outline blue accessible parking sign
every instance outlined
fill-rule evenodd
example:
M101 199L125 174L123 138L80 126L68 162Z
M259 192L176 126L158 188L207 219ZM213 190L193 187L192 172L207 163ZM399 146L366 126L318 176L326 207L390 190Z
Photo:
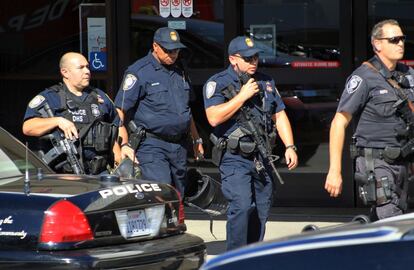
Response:
M90 70L95 71L106 71L107 69L107 59L106 52L90 52L89 55Z

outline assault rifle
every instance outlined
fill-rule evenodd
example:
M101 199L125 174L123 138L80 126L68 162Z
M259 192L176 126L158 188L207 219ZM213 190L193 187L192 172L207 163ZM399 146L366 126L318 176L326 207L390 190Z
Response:
M45 138L49 139L53 147L46 154L42 156L42 160L46 162L48 165L52 163L63 154L67 155L66 156L66 160L56 165L55 168L59 168L63 166L67 162L69 163L72 169L75 174L85 174L83 167L79 161L78 156L77 158L78 153L77 149L73 141L66 138L62 131L57 128L52 133L42 137L42 139ZM48 104L49 103L45 103L42 109L43 110L42 115L46 114L47 117L54 117L53 113Z
M240 109L242 120L245 125L247 129L251 134L253 139L257 146L258 151L263 161L271 166L273 172L279 180L280 184L284 184L284 183L273 162L276 160L272 155L270 147L267 147L267 144L263 137L267 135L264 131L260 124L254 121L254 116L249 107L244 104ZM222 92L228 99L232 99L234 97L238 94L234 86L230 85ZM256 166L258 171L260 171L264 169L263 163L258 165L260 166Z

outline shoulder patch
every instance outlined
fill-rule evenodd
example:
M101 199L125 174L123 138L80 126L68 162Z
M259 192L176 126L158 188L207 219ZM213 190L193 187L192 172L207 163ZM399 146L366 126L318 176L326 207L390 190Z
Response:
M131 74L127 74L124 79L122 89L125 91L129 90L133 87L137 80L137 77L135 75Z
M361 84L363 80L362 78L357 75L353 75L348 81L346 85L346 89L349 94L351 94L357 90Z
M271 92L272 92L273 89L271 84L268 80L266 83L266 91Z
M38 95L34 97L29 103L29 107L33 109L39 106L45 99L45 97L41 95Z
M208 99L210 98L214 95L216 88L217 83L214 81L209 81L206 86L206 98Z

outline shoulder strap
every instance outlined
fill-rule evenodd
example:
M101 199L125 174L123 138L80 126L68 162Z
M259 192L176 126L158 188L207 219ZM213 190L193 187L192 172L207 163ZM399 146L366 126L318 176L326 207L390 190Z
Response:
M408 99L407 95L403 92L401 87L398 83L398 82L391 78L387 78L383 72L382 72L375 67L371 62L367 61L366 60L363 64L380 74L385 78L388 83L392 86L396 93L399 98L403 100L407 99L410 110L414 112L414 106L412 102Z
M66 98L65 88L66 88L65 84L61 83L54 85L48 88L56 92L57 94L60 98L60 110L65 110L67 109Z
M397 89L401 89L400 85L393 79L391 78L387 78L383 72L375 67L371 62L367 61L366 61L362 63L370 68L383 76L391 86Z

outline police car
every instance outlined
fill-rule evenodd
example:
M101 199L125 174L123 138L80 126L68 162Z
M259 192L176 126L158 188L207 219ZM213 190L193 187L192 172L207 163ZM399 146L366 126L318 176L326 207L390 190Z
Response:
M177 192L169 185L139 180L130 180L108 175L99 177L72 175L57 175L21 143L3 129L0 130L0 268L11 269L149 269L198 269L204 261L206 248L202 239L187 233L184 221L184 209Z
M320 229L310 226L301 234L255 244L222 254L206 262L200 269L205 270L213 270L236 269L240 270L249 269L261 270L266 269L359 269L363 270L370 269L412 269L414 262L414 213L370 223L353 222L340 227L336 227Z

